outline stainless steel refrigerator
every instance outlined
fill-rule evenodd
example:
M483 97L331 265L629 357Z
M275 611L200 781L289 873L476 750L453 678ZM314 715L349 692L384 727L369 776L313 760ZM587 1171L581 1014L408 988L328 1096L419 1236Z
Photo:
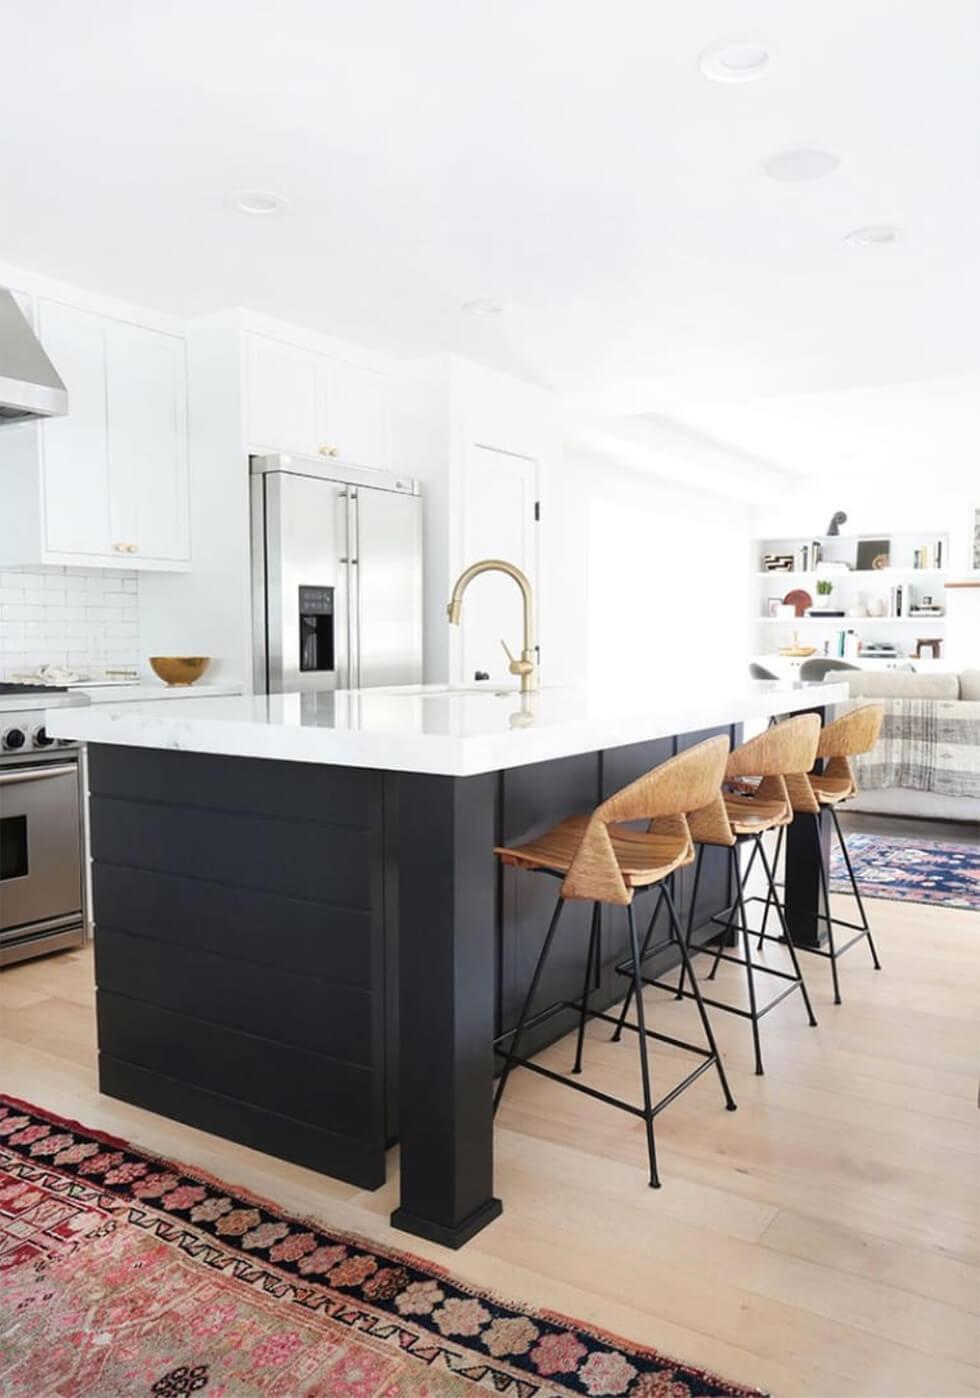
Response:
M417 482L380 471L341 466L329 460L277 454L251 457L251 498L254 682L256 691L270 693L358 688L422 681L422 503Z

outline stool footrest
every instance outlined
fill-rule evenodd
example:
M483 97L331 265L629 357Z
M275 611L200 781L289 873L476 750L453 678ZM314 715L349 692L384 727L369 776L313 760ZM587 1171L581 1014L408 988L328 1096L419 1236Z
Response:
M667 1094L652 1105L648 1114L645 1109L579 1082L573 1081L570 1077L543 1066L533 1060L517 1057L511 1057L511 1066L520 1066L576 1091L645 1120L652 1119L674 1101L681 1093L714 1064L715 1055L708 1052L706 1057ZM674 1043L678 1042L647 1031L647 1036Z
M803 983L794 977L790 977L792 983L783 990L766 1005L754 1013L750 1010L717 1000L701 992L701 1000L704 1005L745 1018L759 1020L795 990L801 988ZM656 979L643 977L643 983L669 992L676 997L678 993L678 987ZM692 991L680 990L681 997L687 999L696 999Z

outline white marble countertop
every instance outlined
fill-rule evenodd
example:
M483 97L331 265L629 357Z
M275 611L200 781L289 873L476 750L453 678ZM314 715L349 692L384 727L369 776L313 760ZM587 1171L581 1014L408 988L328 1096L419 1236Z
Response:
M847 699L846 684L800 685L736 682L712 684L711 690L661 686L654 692L545 688L535 694L429 686L220 698L189 697L179 704L117 703L50 711L45 720L50 734L94 743L465 777L725 724L758 720Z
M130 683L76 685L70 686L70 692L83 694L94 704L102 704L154 702L160 700L182 700L210 697L229 697L241 694L241 685L213 683L198 683L192 686L169 686L160 681L147 680Z

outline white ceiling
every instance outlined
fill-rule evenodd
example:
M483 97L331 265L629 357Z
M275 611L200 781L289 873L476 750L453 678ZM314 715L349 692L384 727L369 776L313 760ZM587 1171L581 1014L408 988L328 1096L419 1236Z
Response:
M914 381L915 418L929 447L932 383L939 398L980 370L980 143L976 78L980 55L978 0L447 0L277 0L276 5L234 0L3 0L1 258L56 277L184 315L239 304L402 353L449 348L526 374L561 391L582 414L656 414L791 468L818 454L819 405L791 413L792 399L822 393L824 408L863 386L882 387L868 445L883 426L908 447L899 425L910 396L886 386ZM774 49L770 75L752 84L712 84L698 71L698 53L713 40L758 36ZM813 183L775 183L761 171L764 157L796 144L826 147L842 158L837 172ZM229 206L232 193L272 189L290 201L282 216L248 219ZM897 222L907 235L894 247L857 249L842 241L850 228ZM507 303L507 315L477 319L460 312L460 303L483 296ZM961 403L957 444L980 449L980 427ZM849 418L836 441L859 432Z

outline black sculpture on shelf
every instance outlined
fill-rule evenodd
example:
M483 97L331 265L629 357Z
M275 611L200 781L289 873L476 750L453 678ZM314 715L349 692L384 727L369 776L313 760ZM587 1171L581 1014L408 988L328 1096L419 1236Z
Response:
M847 523L847 516L845 512L841 511L836 511L832 517L830 523L826 532L828 537L839 535L841 525Z

